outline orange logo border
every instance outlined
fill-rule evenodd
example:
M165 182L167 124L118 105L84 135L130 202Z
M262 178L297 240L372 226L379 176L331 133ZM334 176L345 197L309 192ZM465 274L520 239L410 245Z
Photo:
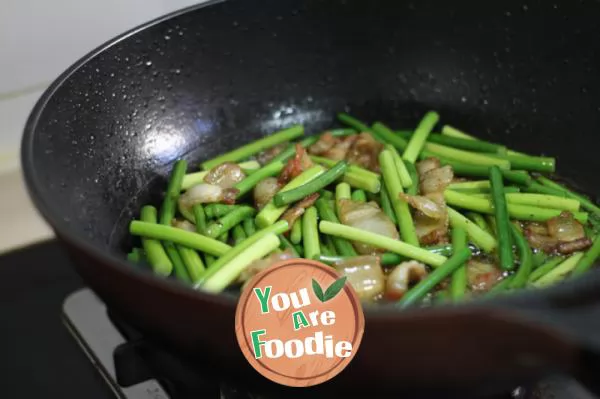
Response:
M282 270L296 267L306 268L307 266L319 269L320 272L324 272L335 280L341 275L331 267L313 260L297 258L280 262L253 277L243 292L238 303L235 316L236 336L240 347L244 355L255 370L265 377L279 384L296 387L306 387L316 385L329 380L341 372L350 362L354 357L359 348L364 333L365 319L360 300L350 285L346 283L342 291L348 298L352 304L354 316L354 334L351 341L352 345L352 353L347 357L339 359L334 366L315 375L304 377L291 376L273 369L266 365L260 359L256 359L253 352L249 332L245 329L246 311L249 301L253 296L253 289L266 277L274 273L278 273Z

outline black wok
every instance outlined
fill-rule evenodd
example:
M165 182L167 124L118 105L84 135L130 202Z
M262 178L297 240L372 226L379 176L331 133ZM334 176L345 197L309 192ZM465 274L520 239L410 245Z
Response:
M188 9L139 27L111 41L81 59L55 81L39 101L26 124L21 156L27 185L34 202L69 251L80 274L104 301L148 334L193 361L245 377L259 384L266 382L244 361L233 334L235 298L198 293L171 280L161 280L126 263L124 254L131 244L126 227L143 203L158 202L171 164L181 156L192 164L294 123L303 123L310 133L332 126L334 113L345 109L366 120L381 120L395 127L413 126L426 110L437 109L446 122L522 151L556 155L560 172L593 196L598 194L598 130L600 126L600 45L599 2L583 1L470 3L441 1L275 0L233 0L223 3ZM357 357L340 376L318 388L335 392L371 389L418 392L463 391L497 392L553 372L570 373L592 384L588 370L600 360L600 272L592 271L583 278L552 289L459 306L401 313L391 308L367 309L365 336Z

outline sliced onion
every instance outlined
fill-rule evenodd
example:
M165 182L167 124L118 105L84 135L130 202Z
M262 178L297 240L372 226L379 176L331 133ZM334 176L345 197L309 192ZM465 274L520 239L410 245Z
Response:
M231 188L242 180L246 177L245 173L242 170L237 164L233 163L223 163L212 168L204 178L204 182L209 184L216 185L222 188Z
M182 220L176 219L172 221L172 226L181 229L191 232L197 232L196 226L192 223L187 220Z
M401 299L409 288L410 284L416 282L423 280L428 274L425 265L419 262L413 260L413 261L404 262L396 266L387 278L385 295L387 299L393 300L397 300Z
M350 200L342 199L340 202L340 219L343 224L374 233L383 235L394 239L398 239L399 235L395 225L384 213L375 202L364 203L360 203ZM359 242L354 242L355 249L361 254L369 254L382 251L376 247Z
M322 155L328 151L339 142L339 139L333 136L329 131L319 137L318 141L309 147L308 152L314 155Z
M471 290L479 292L485 292L492 288L502 277L502 273L499 268L494 265L494 264L483 261L475 260L470 260L466 266L468 283Z
M351 285L361 300L374 300L381 296L385 287L385 277L383 271L379 262L379 258L375 256L360 256L347 259L334 265L337 270L344 275L347 276L347 280Z
M272 266L281 261L296 258L296 256L290 250L286 250L282 252L274 253L262 259L257 260L253 262L241 272L238 278L238 281L246 282L252 278L253 276L266 269Z
M548 232L550 236L555 238L561 242L565 242L574 241L585 237L585 232L583 227L573 216L571 212L562 212L559 216L549 219L547 223L548 227Z
M253 195L256 206L261 209L269 202L280 189L280 186L277 178L273 177L267 177L259 182L255 187L253 191Z
M420 183L421 194L427 194L435 192L443 192L446 188L452 181L454 176L451 166L447 165L440 168L430 170L425 173L421 176Z
M426 216L433 219L442 219L447 215L447 211L444 203L439 203L425 196L413 196L402 193L400 193L400 198L407 202L414 208L422 212Z
M422 161L421 161L416 164L416 168L419 175L421 177L426 173L431 170L440 168L441 166L439 159L435 158L428 158Z

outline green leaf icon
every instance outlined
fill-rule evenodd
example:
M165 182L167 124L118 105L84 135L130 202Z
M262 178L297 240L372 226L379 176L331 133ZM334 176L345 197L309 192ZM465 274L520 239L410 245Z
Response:
M343 276L330 285L325 292L324 296L324 300L321 302L325 302L330 300L334 298L343 288L345 284L347 277Z
M317 297L321 302L325 302L324 298L324 294L322 289L318 282L314 279L312 279L312 287L313 291Z

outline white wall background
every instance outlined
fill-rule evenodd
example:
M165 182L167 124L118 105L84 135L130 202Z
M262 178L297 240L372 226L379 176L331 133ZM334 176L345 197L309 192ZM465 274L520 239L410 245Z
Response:
M22 128L30 110L46 86L58 75L75 61L92 49L113 37L142 23L183 7L202 2L205 0L2 0L0 7L0 172L16 168L18 164L18 152Z
M206 0L0 0L0 194L0 218L8 228L0 228L0 253L53 237L53 232L41 218L32 204L26 191L19 165L19 147L23 127L31 109L47 85L74 62L94 48L117 35L138 25L170 12Z

